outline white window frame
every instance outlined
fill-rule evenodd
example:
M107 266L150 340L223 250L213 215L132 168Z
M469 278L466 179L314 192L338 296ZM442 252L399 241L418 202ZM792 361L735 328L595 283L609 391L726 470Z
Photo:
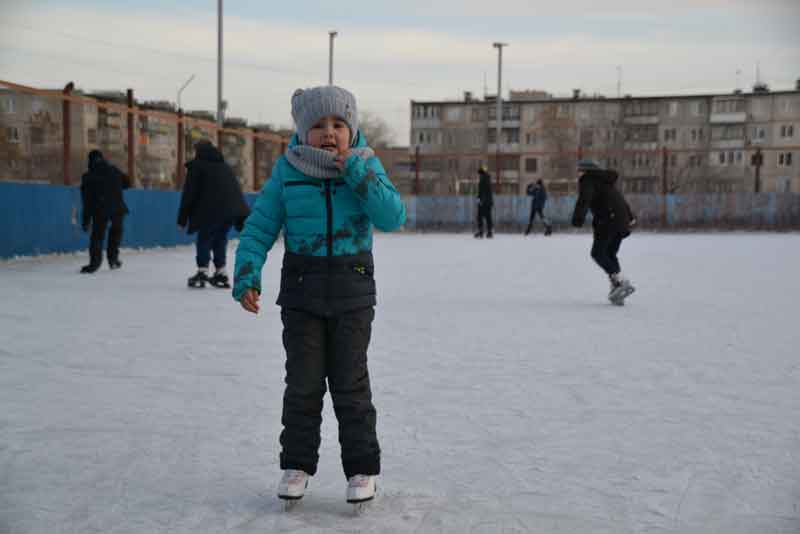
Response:
M7 96L3 98L4 104L2 108L2 113L12 114L16 113L16 100L14 96Z
M9 143L17 144L21 142L21 138L19 128L15 126L6 126L6 136Z

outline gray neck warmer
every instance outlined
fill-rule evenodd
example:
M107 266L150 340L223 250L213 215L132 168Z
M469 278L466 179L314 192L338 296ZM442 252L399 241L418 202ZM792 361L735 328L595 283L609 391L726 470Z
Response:
M285 155L290 164L296 169L302 173L312 177L325 179L336 178L340 177L342 172L336 166L334 162L335 156L333 153L320 149L305 145L299 145L289 148ZM351 148L351 153L365 160L375 155L373 151L370 147L361 147L359 148Z

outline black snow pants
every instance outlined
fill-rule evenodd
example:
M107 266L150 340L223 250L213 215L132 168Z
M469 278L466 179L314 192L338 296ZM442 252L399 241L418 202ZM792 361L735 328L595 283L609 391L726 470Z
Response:
M110 221L110 229L108 233L107 254L107 259L110 263L119 259L119 249L123 233L123 223L124 215L116 215L110 218L94 217L90 239L90 264L96 266L100 266L102 262L102 251L107 227Z
M601 233L595 232L594 239L591 251L591 256L594 260L609 276L620 272L621 268L617 256L619 250L623 239L630 234L615 232L603 232Z
M334 257L308 257L287 252L284 257L281 286L278 304L282 306L283 342L286 353L286 385L283 404L280 469L300 469L312 475L317 471L322 406L326 388L330 390L334 411L337 416L343 468L346 478L358 474L375 475L380 473L380 449L376 432L376 411L373 404L367 362L367 354L374 315L375 296L374 267L371 253Z
M478 224L478 234L482 236L484 233L484 221L486 222L486 226L488 234L493 234L493 230L492 205L479 205L478 210L477 222Z
M376 411L373 405L367 363L367 352L375 308L370 308L347 312L334 317L323 317L302 310L283 309L281 313L284 328L283 341L286 352L286 386L283 405L280 465L282 469L300 469L312 475L316 473L320 440L321 414L327 381L338 423L343 469L347 478L357 474L380 474L380 451L376 431Z

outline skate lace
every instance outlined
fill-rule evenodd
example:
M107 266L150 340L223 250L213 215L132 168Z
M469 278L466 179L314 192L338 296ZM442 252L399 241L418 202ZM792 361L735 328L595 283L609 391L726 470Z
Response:
M349 486L354 487L363 488L369 486L370 476L366 475L355 475L349 479Z

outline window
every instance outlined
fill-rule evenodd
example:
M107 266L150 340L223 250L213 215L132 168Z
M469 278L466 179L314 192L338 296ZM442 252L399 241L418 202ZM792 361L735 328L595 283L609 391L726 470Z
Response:
M425 136L424 132L419 132L418 135L418 144L423 144L425 141Z
M678 159L676 154L670 154L669 161L669 165L672 167L676 167L678 163Z
M718 154L719 158L719 163L720 165L724 165L725 163L725 153L723 152L721 152Z
M756 140L761 140L765 139L766 135L766 128L762 127L755 127L753 131L753 139Z
M591 129L582 129L580 132L580 142L581 146L588 147L592 147L594 139L594 131Z
M40 127L31 127L30 131L31 137L31 143L36 145L40 145L44 143L44 139L45 135L44 129Z
M529 173L538 173L538 158L526 158L525 163L525 171Z
M15 113L16 109L15 102L15 98L11 96L7 96L9 97L0 98L0 112L5 113Z
M457 171L458 169L458 160L456 159L448 159L448 170L453 171Z
M446 120L453 122L459 122L463 120L463 107L451 107L446 108Z
M561 118L569 117L570 115L570 106L567 104L559 104L557 110L557 116Z
M624 108L624 114L627 116L647 116L658 115L659 105L658 101L652 100L643 100L641 101L635 101L627 103Z
M705 112L705 107L704 102L700 101L696 101L691 103L691 111L694 116L702 116Z
M648 125L644 126L637 126L629 127L626 131L626 141L633 142L656 142L658 139L658 127L654 125Z
M519 143L519 131L518 127L513 129L505 129L504 132L507 143L511 144L515 143Z
M737 151L736 154L736 162L737 164L741 164L743 160L742 152L741 151Z
M733 151L729 151L727 154L727 162L728 164L732 164L734 160L734 153Z
M526 136L526 144L529 145L535 145L537 142L537 137L535 133L527 133Z
M667 142L672 142L676 141L677 137L677 129L673 128L669 129L665 129L663 133L664 133L664 141Z
M6 127L6 137L8 142L13 143L20 143L20 135L18 127Z
M726 100L718 100L713 103L713 113L730 113L743 112L745 109L745 104L744 100L740 99L730 99Z
M473 122L477 122L482 120L482 111L480 108L474 107L472 109L472 120Z
M793 125L782 125L781 128L781 132L780 136L783 138L789 138L793 137L794 133L794 129Z
M511 121L520 119L520 109L518 105L504 104L502 112L504 121Z
M668 112L670 116L676 116L678 113L678 102L674 101L673 102L669 102L668 108Z
M723 126L715 126L711 128L712 140L718 141L721 140L739 140L744 139L744 126L740 125L727 125Z
M487 131L488 143L493 144L491 143L496 143L497 138L496 133L496 129L492 128Z
M792 167L792 152L786 152L784 153L778 153L778 167Z

